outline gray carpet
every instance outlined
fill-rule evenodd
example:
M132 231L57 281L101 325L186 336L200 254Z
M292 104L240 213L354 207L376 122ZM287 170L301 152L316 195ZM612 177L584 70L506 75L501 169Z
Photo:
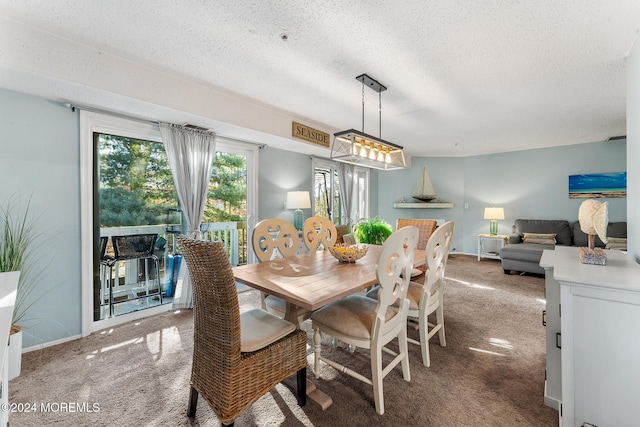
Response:
M439 347L437 335L431 342L431 368L422 366L419 346L410 345L411 382L404 382L399 366L384 379L385 415L377 416L371 387L323 365L321 378L316 380L312 370L313 359L310 321L302 325L309 334L308 378L314 380L320 389L333 398L334 404L325 411L311 401L301 409L287 387L279 385L257 402L236 421L236 426L534 426L557 426L559 413L543 404L544 374L544 328L541 323L541 313L544 307L544 279L535 276L504 275L498 260L479 261L473 256L455 255L448 262L445 301L446 347ZM10 426L218 426L218 422L204 400L200 398L195 420L191 422L186 416L192 347L192 315L189 310L178 313L167 313L92 334L87 338L24 354L21 375L9 383L10 402L35 404L35 411L10 413ZM353 354L340 347L334 349L327 345L322 350L369 376L369 358L366 351L358 350ZM259 294L255 291L239 293L242 310L259 306ZM43 411L41 404L51 404L49 412ZM416 337L417 331L410 329L408 335Z

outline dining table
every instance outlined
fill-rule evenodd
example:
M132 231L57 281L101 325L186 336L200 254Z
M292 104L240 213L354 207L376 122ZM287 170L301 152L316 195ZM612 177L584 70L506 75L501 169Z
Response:
M233 272L236 281L268 294L282 298L286 303L285 319L293 323L297 328L301 328L296 313L299 307L312 311L319 309L330 303L373 286L377 284L376 266L382 249L382 245L367 245L368 249L366 254L355 262L340 262L327 250L314 252L234 267ZM307 394L309 399L317 403L324 409L332 404L331 398L316 388L315 384L307 382ZM425 250L416 250L414 266L424 265L425 260Z

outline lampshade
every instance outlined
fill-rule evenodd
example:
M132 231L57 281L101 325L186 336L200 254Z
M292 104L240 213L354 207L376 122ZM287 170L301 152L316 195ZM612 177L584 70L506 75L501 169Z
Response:
M498 207L486 207L484 211L484 219L495 220L503 220L504 218L504 208Z
M310 199L310 195L308 191L293 191L287 192L287 196L286 203L287 209L307 209L311 208Z
M405 161L402 147L356 130L351 129L344 131L335 133L330 157L335 160L347 163L383 170L392 170L405 168Z
M490 234L495 236L498 232L498 220L504 219L504 209L499 207L486 207L484 213L484 219L490 219Z
M381 92L388 88L364 73L355 78L362 83L362 131L351 129L335 133L331 151L330 158L342 162L384 170L402 169L406 167L403 151L403 147L381 139ZM364 133L364 85L379 93L380 106L379 113L380 120L379 125L379 138Z
M297 230L302 230L304 219L303 213L301 209L307 209L311 207L310 200L310 195L308 191L294 191L290 192L287 192L287 196L286 203L287 209L295 209L294 214L294 225Z

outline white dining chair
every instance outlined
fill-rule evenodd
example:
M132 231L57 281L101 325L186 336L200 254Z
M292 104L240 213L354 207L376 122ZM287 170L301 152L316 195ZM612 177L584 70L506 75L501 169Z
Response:
M409 317L418 319L420 340L408 339L410 343L420 345L424 365L430 367L429 340L438 332L440 346L446 346L443 306L445 283L444 277L455 223L449 221L438 227L430 237L425 250L425 262L427 269L425 276L425 281L423 285L414 282L410 283L408 296L410 304L408 315ZM432 324L428 320L428 316L435 311L436 323Z
M430 367L429 340L438 332L440 346L446 346L443 306L445 283L444 276L450 248L450 244L454 229L454 222L446 222L435 230L429 239L425 249L425 263L427 267L425 275L425 283L410 282L407 297L409 301L408 319L417 321L419 332L419 341L409 337L408 341L413 344L420 345L423 363L426 367ZM373 298L377 298L379 287L374 287L367 295ZM430 323L428 317L435 312L435 323Z
M437 220L427 219L416 219L398 218L396 222L396 229L411 225L416 226L419 230L419 237L417 247L418 250L424 250L431 235L435 230L437 226ZM420 276L424 273L424 270L419 268L413 268L412 270L411 277L414 278Z
M335 245L337 238L337 230L335 225L327 218L316 216L312 216L305 221L303 227L303 239L305 244L310 252L314 252L320 250L326 250Z
M320 376L320 360L336 369L372 386L376 411L381 416L384 412L383 379L400 362L404 381L410 381L406 321L409 304L406 298L409 281L409 272L413 265L418 237L418 228L411 226L395 231L384 243L378 260L376 273L380 286L378 301L359 294L349 296L328 305L314 312L311 317L314 334L314 369L316 376ZM322 333L328 335L350 345L370 350L371 364L371 378L368 378L321 354ZM396 338L398 339L398 353L384 346ZM394 357L391 361L383 368L382 351ZM397 301L402 301L396 311L393 304Z
M261 262L279 258L286 258L295 255L299 247L299 239L298 232L293 224L285 220L278 218L270 218L261 221L255 226L252 237L252 243L255 254ZM286 302L281 298L261 292L261 307L273 314L284 317L286 312ZM298 307L297 316L300 324L309 317L312 312Z

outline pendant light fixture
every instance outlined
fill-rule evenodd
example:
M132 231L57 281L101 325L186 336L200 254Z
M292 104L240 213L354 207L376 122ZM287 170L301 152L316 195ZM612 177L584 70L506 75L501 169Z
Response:
M362 131L351 129L335 133L330 158L339 161L356 165L385 170L401 169L406 167L403 151L403 147L381 139L381 92L386 90L386 87L366 74L365 73L355 78L362 83ZM364 132L364 121L365 85L379 93L379 137L375 137Z

